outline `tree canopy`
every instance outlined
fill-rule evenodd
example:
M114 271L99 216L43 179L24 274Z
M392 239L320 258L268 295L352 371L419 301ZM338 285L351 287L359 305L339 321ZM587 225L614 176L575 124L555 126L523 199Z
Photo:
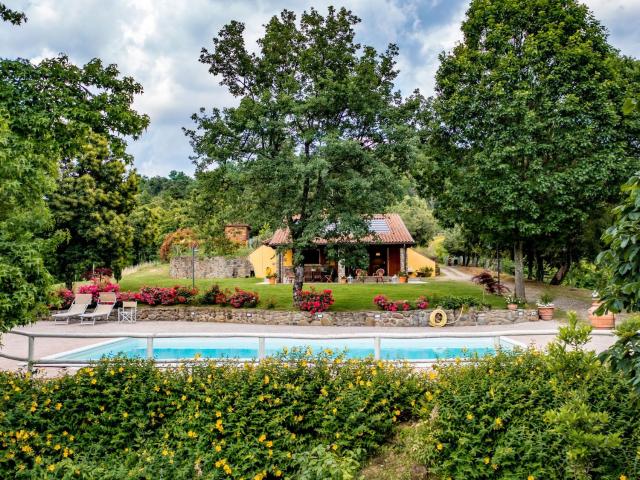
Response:
M464 40L449 53L441 55L441 63L436 78L436 95L427 110L431 127L425 130L427 156L420 167L426 189L437 197L436 211L445 222L457 223L489 243L513 246L516 270L516 296L524 297L522 258L524 244L574 238L581 232L590 215L617 195L617 187L639 163L630 132L637 129L637 119L625 119L620 112L629 83L621 74L623 60L607 42L606 32L584 5L574 0L503 0L496 2L473 0L462 26Z
M394 63L398 52L394 44L381 54L373 48L356 43L354 27L360 20L348 10L330 8L324 16L314 9L303 13L298 20L293 12L285 10L266 24L264 36L258 40L258 51L252 54L244 44L244 24L234 21L223 27L213 42L213 50L203 49L200 58L239 101L238 106L205 113L204 109L193 116L197 128L186 131L194 148L196 165L200 171L215 167L239 180L234 183L242 201L251 203L274 228L283 225L290 230L295 265L302 265L301 251L319 235L337 242L348 236L358 237L369 234L366 216L384 210L398 195L398 180L411 162L413 129L411 121L419 96L404 101L392 85L398 73ZM296 268L295 290L302 286L302 269Z

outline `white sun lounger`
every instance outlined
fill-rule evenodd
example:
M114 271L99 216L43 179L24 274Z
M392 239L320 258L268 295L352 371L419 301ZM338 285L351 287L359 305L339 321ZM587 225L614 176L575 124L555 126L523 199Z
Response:
M78 317L86 312L86 310L92 301L92 294L76 294L72 303L70 307L67 311L54 314L52 316L54 320L54 324L69 324L69 318Z
M95 325L95 320L103 318L107 321L114 308L117 298L115 293L111 292L101 292L99 295L99 301L95 309L91 312L80 315L81 320L80 324L90 324Z

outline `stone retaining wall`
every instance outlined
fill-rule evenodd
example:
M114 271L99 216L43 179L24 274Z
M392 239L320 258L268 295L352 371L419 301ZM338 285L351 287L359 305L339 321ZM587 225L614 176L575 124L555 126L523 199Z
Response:
M243 278L251 276L253 269L252 265L248 258L243 257L230 258L219 256L218 257L196 258L195 263L195 274L196 278ZM189 256L173 257L170 262L170 274L171 278L191 278L192 274L192 257Z
M314 315L302 312L252 309L235 309L208 307L175 306L177 307L142 307L138 309L138 321L174 321L219 322L247 324L294 325L353 326L410 327L427 326L432 310L425 310L405 312L369 311L345 312L326 312ZM537 310L520 310L516 311L502 310L491 310L483 312L471 311L462 315L454 325L460 326L481 325L504 325L538 320ZM448 322L458 318L458 312L447 311Z

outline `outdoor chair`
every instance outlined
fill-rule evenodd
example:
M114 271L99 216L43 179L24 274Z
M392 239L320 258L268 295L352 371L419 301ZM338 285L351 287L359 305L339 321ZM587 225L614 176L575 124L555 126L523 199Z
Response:
M357 279L363 283L365 283L366 277L366 271L362 269L356 269L355 271L356 279Z
M137 319L137 301L123 301L122 306L118 310L118 322L135 323Z
M86 310L92 301L92 294L76 294L72 303L67 311L54 314L52 316L54 320L54 324L68 324L70 318L77 317L85 313Z
M333 279L334 269L332 269L327 273L323 274L323 279L322 279L324 283L333 283Z
M384 283L384 278L385 270L381 268L380 268L375 271L374 276L376 279L376 283Z
M96 320L104 317L107 321L114 308L117 298L115 293L111 292L101 292L99 295L99 300L97 306L92 312L80 315L81 320L80 324L90 324L95 325Z

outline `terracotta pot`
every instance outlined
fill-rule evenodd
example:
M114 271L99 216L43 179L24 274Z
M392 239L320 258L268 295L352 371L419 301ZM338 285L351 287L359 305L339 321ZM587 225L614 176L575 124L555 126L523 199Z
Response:
M538 311L539 317L542 320L552 320L555 307L538 307Z
M507 306L508 310L515 311L517 310L518 306L516 303L509 303Z
M269 284L273 285L277 284L276 283L277 278L273 277L269 278Z
M595 312L601 305L601 301L594 300L591 307L588 310L588 317L591 323L594 328L609 329L615 328L615 315L611 312L607 311L602 315L596 315Z
M408 277L398 277L399 283L407 283Z
M345 278L340 278L340 284L347 284L347 279Z

